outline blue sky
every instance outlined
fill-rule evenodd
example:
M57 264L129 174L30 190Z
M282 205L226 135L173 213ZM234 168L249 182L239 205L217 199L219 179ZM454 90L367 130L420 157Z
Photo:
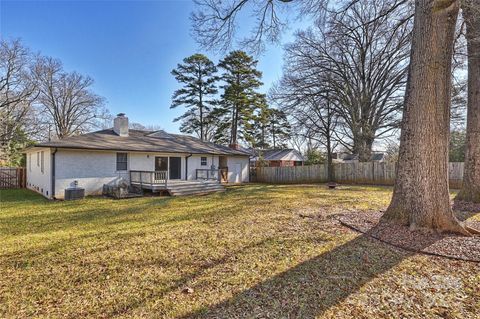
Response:
M76 71L90 76L95 79L94 91L106 98L108 108L112 114L125 112L131 121L149 125L158 125L171 132L178 132L178 123L173 123L174 118L184 112L182 108L170 109L171 96L178 85L169 72L185 57L200 51L190 32L191 26L189 16L193 8L193 1L186 0L166 1L8 1L0 0L0 35L5 38L21 38L25 44L33 50L60 59L68 71ZM281 45L267 47L265 54L257 57L260 61L258 67L264 74L263 80L265 84L262 90L266 92L281 75L283 51ZM291 35L296 27L295 23L284 37L284 42L292 40ZM214 62L218 61L218 56L210 52L205 52Z

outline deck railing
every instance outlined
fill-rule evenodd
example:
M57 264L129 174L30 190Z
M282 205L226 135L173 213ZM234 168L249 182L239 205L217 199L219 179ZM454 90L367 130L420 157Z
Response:
M130 184L139 184L140 186L145 185L163 185L167 186L168 172L166 171L141 171L132 170L130 173Z
M196 179L199 180L216 180L220 182L222 181L226 181L227 180L226 175L227 177L227 170L226 168L222 168L220 169L196 169Z

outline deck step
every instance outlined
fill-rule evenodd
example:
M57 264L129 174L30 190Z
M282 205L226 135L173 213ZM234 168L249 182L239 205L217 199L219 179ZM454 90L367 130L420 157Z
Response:
M219 183L215 181L193 181L191 182L173 183L169 183L167 186L168 191L172 196L195 195L201 195L216 192L225 192L225 187Z
M182 194L191 194L199 192L212 192L223 191L226 189L224 188L192 188L190 189L185 189L179 190L171 189L167 190L173 195Z
M171 196L182 196L199 195L205 195L213 193L223 192L227 191L224 189L221 189L217 190L202 190L183 192L170 192Z

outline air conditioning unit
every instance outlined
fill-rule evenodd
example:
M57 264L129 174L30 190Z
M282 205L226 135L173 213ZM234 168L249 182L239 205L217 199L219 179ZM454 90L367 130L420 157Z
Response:
M66 200L74 200L83 199L85 196L85 190L84 188L80 188L76 187L74 188L69 188L65 189L64 198Z

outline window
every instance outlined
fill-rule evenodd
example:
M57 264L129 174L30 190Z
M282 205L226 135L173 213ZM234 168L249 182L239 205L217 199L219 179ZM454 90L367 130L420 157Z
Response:
M31 171L32 161L32 155L30 152L28 161L29 165L29 171Z
M201 157L201 166L206 166L207 164L207 157Z
M168 157L155 157L155 171L167 171L168 169Z
M41 154L41 172L44 173L44 151L42 151Z
M41 166L40 165L40 152L37 152L37 167Z
M117 153L116 170L119 171L126 171L127 169L128 154L126 153Z

